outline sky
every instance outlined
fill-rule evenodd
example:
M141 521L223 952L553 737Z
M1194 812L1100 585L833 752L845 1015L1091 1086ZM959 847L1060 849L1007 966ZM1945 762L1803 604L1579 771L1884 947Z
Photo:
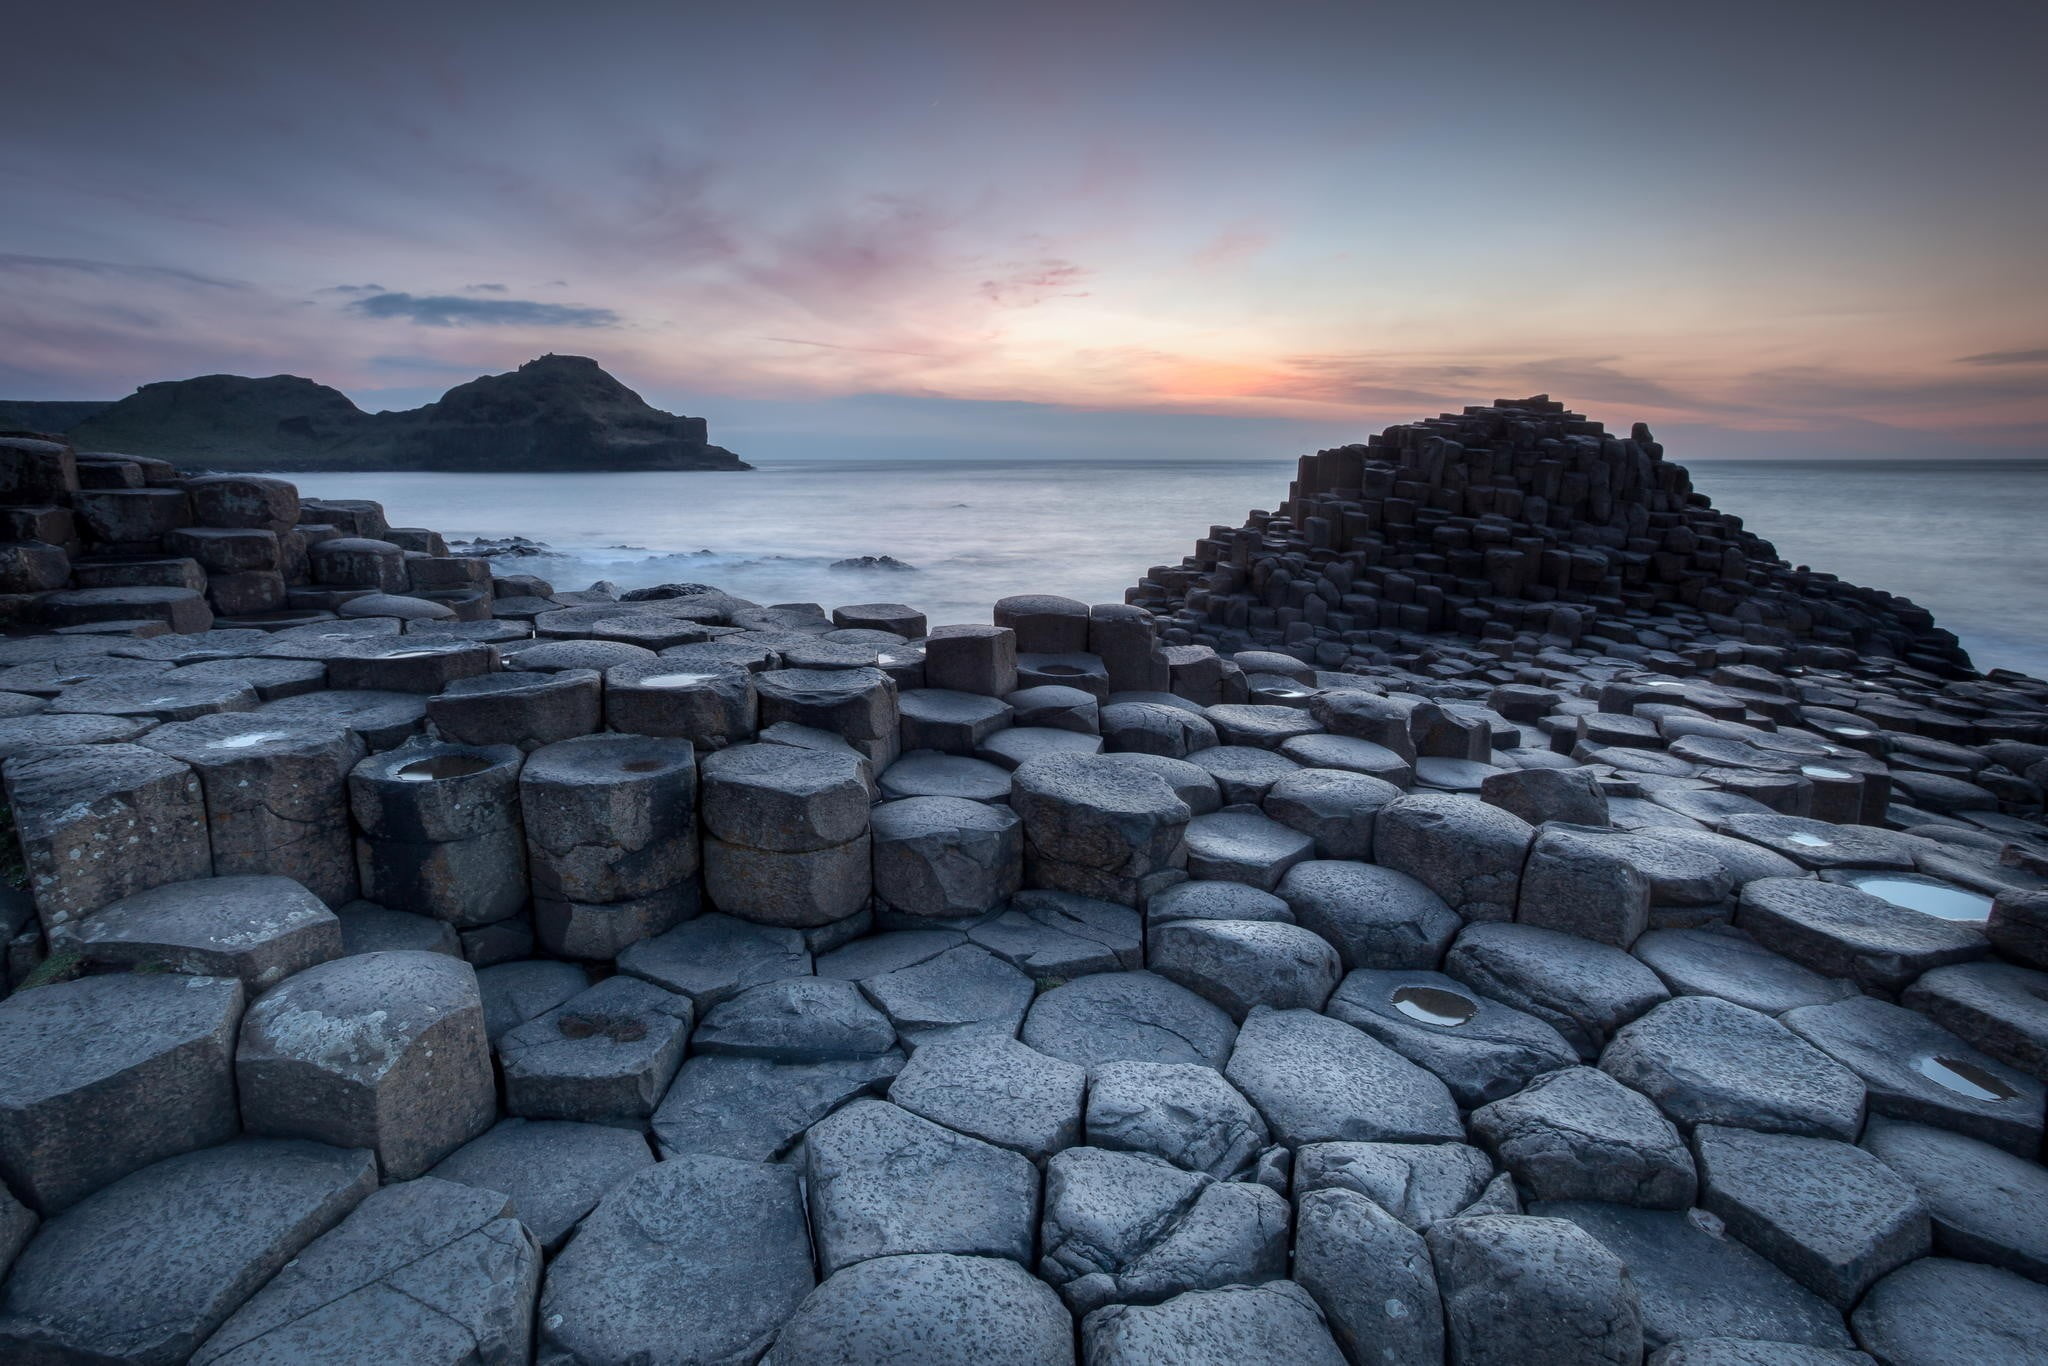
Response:
M713 437L746 455L1287 455L1465 404L1544 391L1605 422L1648 421L1680 459L2048 455L2048 21L2035 0L1505 3L1270 0L1190 3L581 3L108 3L16 7L0 151L0 398L116 398L154 380L218 373L309 375L371 408L406 407L548 351L590 355L658 405L710 418Z

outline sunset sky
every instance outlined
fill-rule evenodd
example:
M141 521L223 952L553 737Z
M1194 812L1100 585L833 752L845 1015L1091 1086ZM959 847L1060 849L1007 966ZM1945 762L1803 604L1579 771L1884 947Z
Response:
M591 355L658 404L711 418L714 436L745 452L789 456L918 449L1275 456L1472 401L1544 390L1612 423L1649 420L1683 457L2048 455L2048 6L2033 3L1621 3L777 4L161 4L18 6L11 20L0 186L0 398L115 398L149 381L215 372L307 374L372 408L414 406L456 382L552 351Z

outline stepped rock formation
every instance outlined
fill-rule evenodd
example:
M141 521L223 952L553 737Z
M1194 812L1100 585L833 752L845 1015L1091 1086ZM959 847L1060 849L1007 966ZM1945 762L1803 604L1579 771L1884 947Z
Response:
M1154 568L1129 600L1167 615L1187 639L1238 647L1255 643L1301 646L1324 668L1372 660L1390 633L1449 633L1492 642L1543 636L1572 644L1588 638L1633 643L1641 633L1670 644L1704 634L1770 645L1812 645L1899 658L1942 673L1967 672L1968 658L1927 612L1900 598L1787 563L1733 515L1717 511L1640 423L1625 440L1540 395L1393 427L1369 440L1303 457L1287 498L1276 513L1253 512L1241 529L1214 528L1182 565Z
M739 470L752 468L721 447L709 444L705 420L668 414L652 407L587 357L547 355L502 375L486 376L451 389L437 402L414 410L366 414L339 391L293 375L261 378L221 375L152 384L70 427L64 435L77 449L117 451L219 470L418 470L491 472L641 470ZM21 405L27 418L46 405Z
M983 624L936 624L907 603L756 605L704 584L570 591L387 520L375 501L302 499L292 483L0 437L0 763L19 871L0 878L0 1362L911 1363L1125 1366L2023 1362L2048 1341L2048 682L1971 672L1903 604L1781 567L1655 457L1524 403L1368 446L1311 460L1285 509L1133 591L1141 605L1013 595ZM500 401L488 386L450 408L451 431L481 431Z

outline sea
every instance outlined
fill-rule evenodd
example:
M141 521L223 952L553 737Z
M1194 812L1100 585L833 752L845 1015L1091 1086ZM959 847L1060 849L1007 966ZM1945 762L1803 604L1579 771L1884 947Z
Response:
M606 579L624 589L671 582L711 583L758 602L905 602L925 612L932 624L986 622L996 599L1020 592L1054 593L1095 603L1114 602L1153 565L1177 563L1212 526L1237 526L1250 509L1273 509L1284 497L1294 460L1084 461L765 461L757 471L569 474L306 473L290 475L308 496L378 499L394 525L433 527L452 540L528 538L536 553L503 559L504 571L535 573L568 590ZM1960 637L1980 669L2004 667L2048 678L2048 460L1894 462L1691 462L1694 485L1794 562L1912 598Z

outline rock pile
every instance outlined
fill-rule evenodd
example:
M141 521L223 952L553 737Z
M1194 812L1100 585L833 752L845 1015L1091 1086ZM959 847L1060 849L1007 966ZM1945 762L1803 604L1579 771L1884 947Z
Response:
M703 585L569 593L386 526L376 505L303 502L292 488L17 442L0 446L11 524L10 635L0 640L0 760L29 885L0 901L0 1359L11 1362L856 1363L1180 1364L2001 1362L2034 1359L2047 1330L2048 683L1971 674L1897 603L1761 567L1703 582L1690 550L1635 551L1518 507L1535 572L1472 632L1429 632L1452 599L1408 542L1362 524L1329 547L1337 483L1299 485L1289 521L1239 540L1172 606L1160 571L1130 605L1009 597L987 625L937 625L906 604L757 606ZM1601 444L1529 449L1573 507L1703 536L1712 519L1639 443L1624 462L1648 479L1563 484ZM1476 540L1522 458L1513 440L1480 481L1474 442L1420 501L1392 482L1378 504ZM284 599L257 609L217 585L269 573Z
M1170 640L1206 642L1233 650L1269 642L1305 647L1322 668L1381 663L1409 637L1446 633L1508 647L1548 638L1571 644L1641 644L1675 650L1716 638L1783 647L1805 660L1846 659L1852 652L1894 658L1946 676L1967 672L1968 658L1926 611L1901 598L1788 564L1732 515L1715 510L1641 423L1624 440L1541 394L1390 428L1369 441L1302 457L1287 499L1274 514L1255 510L1240 529L1214 527L1181 566L1154 567L1129 599L1171 619Z

